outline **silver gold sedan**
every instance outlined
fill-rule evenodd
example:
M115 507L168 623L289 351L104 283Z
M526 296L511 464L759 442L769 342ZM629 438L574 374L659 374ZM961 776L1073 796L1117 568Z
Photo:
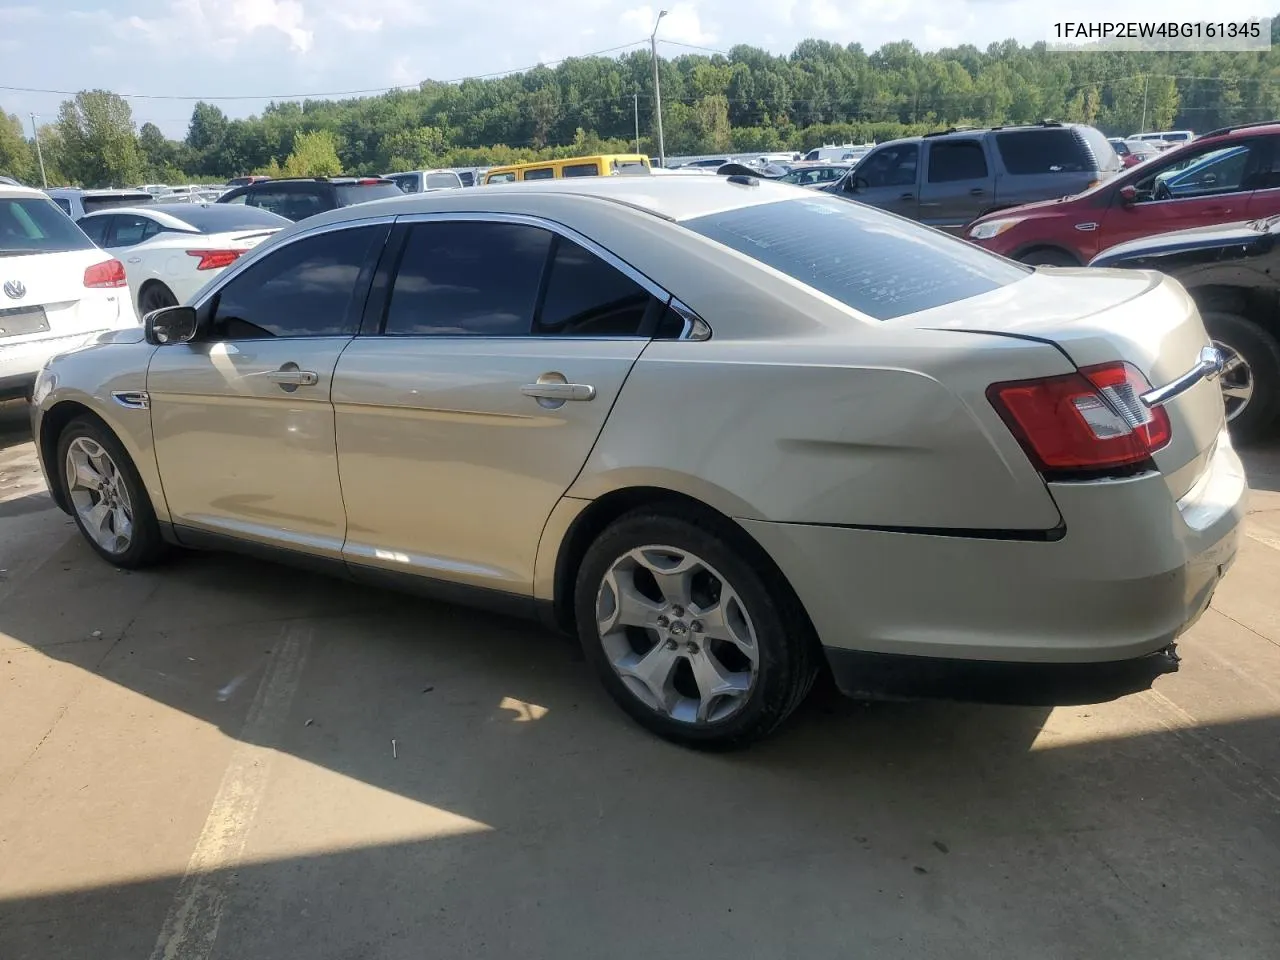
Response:
M279 232L183 305L50 362L35 385L34 430L53 494L104 560L129 568L154 562L173 547L240 549L538 616L577 636L612 697L649 730L689 745L734 746L767 734L792 712L824 669L850 695L902 694L951 674L1014 686L1034 676L1152 677L1176 663L1171 643L1202 612L1235 554L1246 486L1213 379L1222 367L1193 304L1177 283L1152 273L1031 269L878 210L746 177L580 179L409 196L333 211Z

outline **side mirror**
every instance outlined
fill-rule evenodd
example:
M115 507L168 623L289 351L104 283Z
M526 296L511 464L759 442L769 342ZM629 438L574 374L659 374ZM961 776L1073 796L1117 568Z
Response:
M1137 201L1138 193L1136 187L1132 185L1124 185L1118 192L1121 204L1126 207L1134 205Z
M196 336L198 325L196 310L192 307L179 305L161 308L146 314L143 319L145 337L148 342L157 345L189 342Z

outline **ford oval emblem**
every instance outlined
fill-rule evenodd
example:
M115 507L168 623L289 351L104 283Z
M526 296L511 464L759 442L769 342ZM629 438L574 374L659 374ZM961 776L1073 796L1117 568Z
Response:
M3 288L4 293L11 299L21 299L26 295L27 291L24 284L20 281L9 281L4 283Z

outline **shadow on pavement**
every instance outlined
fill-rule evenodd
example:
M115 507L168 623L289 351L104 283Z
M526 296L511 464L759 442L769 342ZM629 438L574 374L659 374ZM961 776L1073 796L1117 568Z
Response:
M26 401L19 400L15 401L0 401L0 451L32 439L28 407Z

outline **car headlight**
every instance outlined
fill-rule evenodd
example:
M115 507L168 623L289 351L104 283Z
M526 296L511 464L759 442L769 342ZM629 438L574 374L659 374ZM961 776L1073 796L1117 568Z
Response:
M968 237L977 240L989 240L1003 233L1022 222L1025 218L1016 217L988 221L974 225L969 231Z

